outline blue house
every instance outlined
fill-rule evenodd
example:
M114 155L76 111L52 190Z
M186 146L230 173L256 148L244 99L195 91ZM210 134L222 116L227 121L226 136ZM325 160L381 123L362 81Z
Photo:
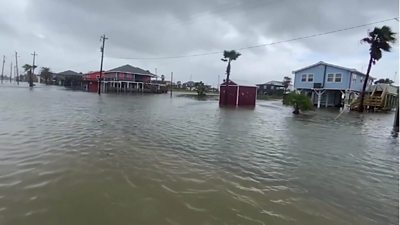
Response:
M302 93L311 97L313 103L319 107L322 105L326 107L331 106L340 106L346 103L350 103L351 100L357 97L362 90L363 83L366 75L354 69L330 64L321 61L317 63L291 72L295 75L294 80L294 88ZM373 78L369 77L368 85L372 85Z

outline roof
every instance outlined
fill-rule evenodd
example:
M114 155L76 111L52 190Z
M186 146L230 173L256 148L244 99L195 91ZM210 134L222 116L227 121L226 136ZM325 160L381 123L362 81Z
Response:
M239 86L252 87L256 88L256 85L250 84L245 84L241 83L243 84L238 84L235 82L231 80L229 80L229 85L235 86ZM226 84L226 82L224 82L219 86L225 86Z
M367 92L371 92L375 89L377 91L383 91L385 90L390 94L397 96L399 88L400 87L389 84L382 83L378 83L378 84L371 85L367 90Z
M142 68L135 67L128 64L123 66L122 66L106 71L106 73L115 72L129 73L137 75L145 75L153 77L157 76L153 74L150 71L141 69Z
M349 68L336 65L328 63L321 61L319 62L306 67L293 71L292 72L293 74L300 71L311 68L316 66L323 65L324 65L341 69L349 71L353 73L355 73L361 75L366 76L365 74L353 68ZM371 77L369 78L374 80L375 78Z
M283 87L284 86L282 81L271 81L261 84L257 84L257 86L267 85L282 86Z
M57 75L72 76L80 76L84 75L71 70L68 70L63 72L57 73Z
M229 80L229 84L227 85L239 85L236 83L231 80ZM226 85L226 82L224 82L220 85L223 86L221 85Z

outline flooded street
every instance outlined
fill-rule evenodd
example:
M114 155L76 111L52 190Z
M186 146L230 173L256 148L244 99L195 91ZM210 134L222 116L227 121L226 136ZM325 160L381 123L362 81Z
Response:
M394 114L371 114L345 113L336 121L337 111L321 110L313 116L293 116L291 108L283 107L280 102L258 101L255 110L220 108L217 101L199 101L191 98L175 97L171 99L168 94L156 95L102 95L68 90L53 86L38 86L31 91L26 87L8 87L1 85L0 93L0 225L62 224L69 225L150 224L192 225L201 224L234 224L365 225L398 224L398 159L398 139L391 137L391 132Z

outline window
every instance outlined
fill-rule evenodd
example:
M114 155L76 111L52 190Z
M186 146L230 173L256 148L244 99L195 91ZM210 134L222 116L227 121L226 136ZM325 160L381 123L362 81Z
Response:
M357 75L355 74L352 75L353 83L356 82L357 78Z
M327 77L327 82L333 82L334 80L334 74L328 74Z
M360 78L360 83L363 83L363 77Z
M342 80L342 74L328 74L327 77L327 82L335 82L340 83Z
M308 81L309 82L313 82L313 74L308 74L307 82Z
M307 75L305 74L303 74L301 78L301 82L306 82L307 78Z
M337 83L342 82L342 75L340 74L336 74L335 78L335 82L339 82Z

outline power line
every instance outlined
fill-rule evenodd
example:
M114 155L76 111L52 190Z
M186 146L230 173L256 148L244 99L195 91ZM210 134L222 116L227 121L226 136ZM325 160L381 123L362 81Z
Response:
M368 26L376 24L390 21L394 20L398 21L399 17L394 17L392 18L386 19L369 23L360 25L353 26L335 30L319 33L303 36L285 40L268 43L261 44L250 46L234 49L237 50L244 50L262 47L273 45L290 42L307 39L331 34L350 30ZM195 54L183 55L170 56L158 57L109 57L111 58L122 59L145 60L157 60L170 59L185 58L203 56L213 55L218 54L222 54L223 52L221 49L220 51L216 51L204 53Z

